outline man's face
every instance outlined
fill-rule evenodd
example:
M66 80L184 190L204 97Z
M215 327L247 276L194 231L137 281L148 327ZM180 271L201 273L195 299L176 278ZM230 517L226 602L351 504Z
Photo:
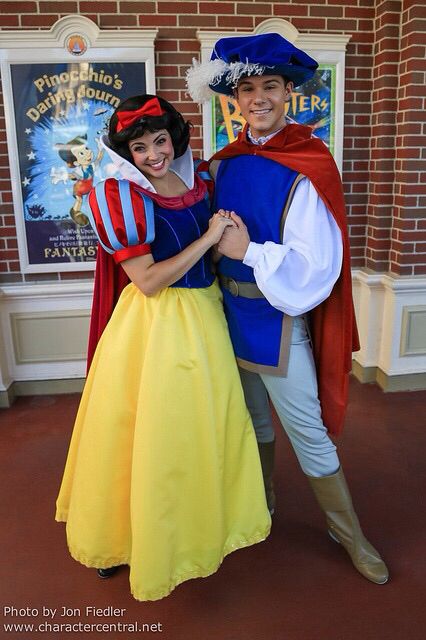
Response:
M254 137L264 136L274 132L281 128L285 125L285 119L284 106L290 95L294 84L291 82L285 83L284 77L277 75L271 75L269 76L253 76L242 78L239 82L234 94L235 98L238 102L242 115L249 124L251 132Z

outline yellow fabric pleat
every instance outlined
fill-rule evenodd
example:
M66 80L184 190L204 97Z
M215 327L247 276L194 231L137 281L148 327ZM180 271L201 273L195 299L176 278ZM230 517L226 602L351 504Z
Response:
M253 428L246 408L222 307L220 290L216 283L205 289L168 288L148 299L132 283L124 290L98 346L81 400L57 505L56 520L67 522L67 538L71 555L86 566L104 568L121 564L130 564L131 593L139 600L154 600L165 596L178 584L190 578L206 576L216 571L224 556L234 550L263 540L270 531L270 518L265 501L261 470Z

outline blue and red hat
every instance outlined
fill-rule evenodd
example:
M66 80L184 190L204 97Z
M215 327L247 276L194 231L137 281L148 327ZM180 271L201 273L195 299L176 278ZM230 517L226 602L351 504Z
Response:
M195 59L192 66L187 73L187 80L188 92L196 102L203 102L211 98L214 92L226 95L232 96L235 88L242 77L257 75L281 75L293 82L296 87L302 84L313 77L318 66L317 62L307 54L278 34L273 33L255 35L221 38L215 45L209 62L200 64Z

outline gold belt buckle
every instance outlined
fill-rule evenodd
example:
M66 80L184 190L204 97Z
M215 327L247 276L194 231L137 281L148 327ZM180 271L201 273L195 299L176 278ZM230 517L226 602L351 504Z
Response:
M238 283L235 279L228 277L228 289L232 296L236 297L239 296L239 288Z

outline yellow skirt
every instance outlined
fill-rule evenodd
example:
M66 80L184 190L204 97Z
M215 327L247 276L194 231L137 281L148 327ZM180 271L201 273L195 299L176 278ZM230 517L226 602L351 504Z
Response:
M124 290L98 346L87 380L77 416L57 505L56 520L67 522L67 538L71 556L88 567L104 568L125 564L129 565L131 592L137 600L156 600L168 595L178 584L191 578L208 576L217 570L224 556L233 551L265 539L270 529L270 518L265 501L261 470L253 427L247 411L223 312L219 287L215 284L205 289L168 288L148 299L132 283Z

